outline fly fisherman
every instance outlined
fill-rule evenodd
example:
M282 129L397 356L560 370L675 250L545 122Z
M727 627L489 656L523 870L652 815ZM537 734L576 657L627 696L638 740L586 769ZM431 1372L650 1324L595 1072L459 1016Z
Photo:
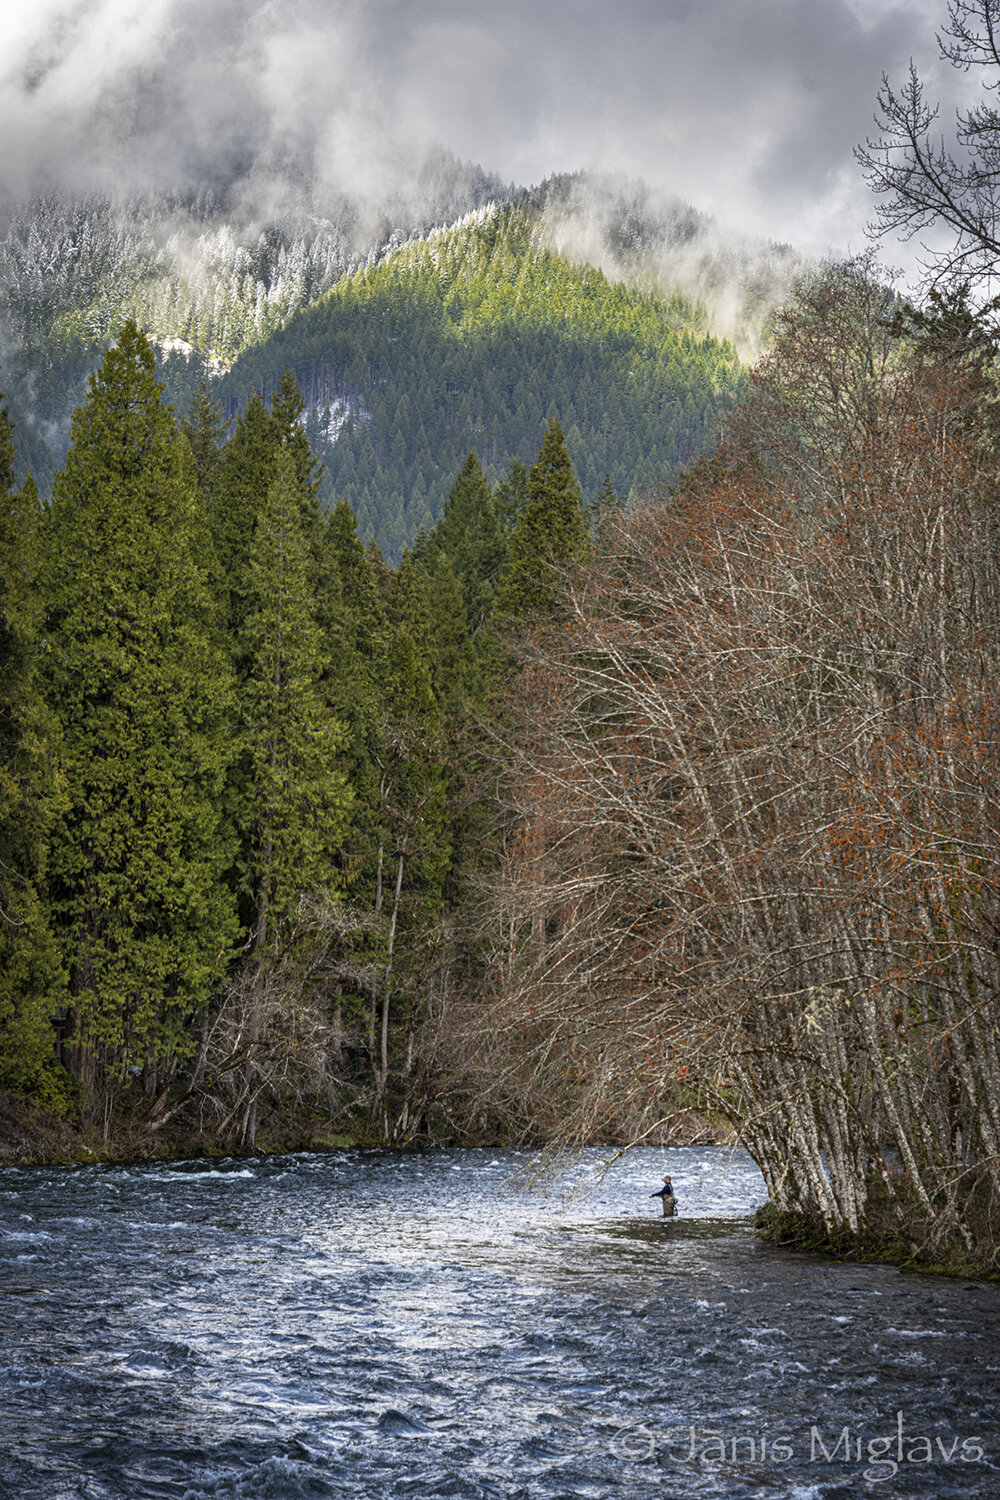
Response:
M664 1180L664 1186L657 1192L649 1194L650 1198L658 1197L662 1199L663 1216L673 1216L677 1210L677 1203L670 1177L666 1176Z

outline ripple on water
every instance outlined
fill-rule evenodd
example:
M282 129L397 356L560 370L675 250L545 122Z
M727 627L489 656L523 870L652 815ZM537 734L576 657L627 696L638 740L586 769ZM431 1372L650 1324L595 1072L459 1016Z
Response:
M697 1496L710 1500L835 1500L883 1491L898 1500L1000 1495L1000 1381L994 1337L1000 1292L788 1254L755 1241L747 1217L763 1195L759 1174L746 1157L701 1149L632 1152L600 1180L594 1152L574 1172L574 1193L513 1191L510 1178L529 1158L497 1151L414 1154L343 1152L259 1161L22 1171L0 1190L0 1251L10 1288L3 1319L6 1479L12 1500L128 1500L322 1496L610 1497ZM983 1463L901 1463L891 1485L870 1482L856 1458L813 1461L811 1429L831 1448L846 1425L855 1450L894 1432L897 1411L913 1436L983 1438ZM682 1216L662 1222L646 1196L669 1170L681 1192ZM784 1436L788 1458L761 1446Z

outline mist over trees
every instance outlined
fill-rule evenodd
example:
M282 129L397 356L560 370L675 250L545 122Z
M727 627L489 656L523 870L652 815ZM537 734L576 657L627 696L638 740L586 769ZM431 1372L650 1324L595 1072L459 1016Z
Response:
M623 509L609 477L589 510L555 418L530 469L517 460L495 488L473 452L461 463L440 521L394 569L361 542L351 506L322 510L301 393L287 372L268 404L253 395L229 437L206 391L182 428L164 404L149 342L129 326L92 381L48 510L28 484L12 489L7 427L8 685L4 835L9 976L1 1013L7 1085L106 1126L127 1115L149 1134L192 1127L227 1146L253 1147L279 1119L365 1120L375 1139L475 1138L478 1131L563 1145L663 1133L680 1116L727 1122L763 1167L779 1233L896 1246L907 1256L988 1262L996 1242L998 823L996 732L998 610L993 347L968 309L940 298L922 312L899 303L870 259L816 273L801 283L714 448L689 468L676 492Z
M93 191L77 198L52 190L21 204L0 203L0 337L8 399L18 422L18 478L30 467L45 496L66 453L71 413L84 398L87 378L126 321L134 318L152 338L175 403L185 410L200 380L218 375L244 348L262 340L351 271L407 240L511 192L500 179L440 151L427 157L407 192L389 195L377 206L344 193L322 192L302 163L285 163L283 172L259 160L186 190L121 196Z
M266 342L247 350L217 387L230 412L238 411L255 390L268 394L283 367L294 370L309 409L308 431L327 468L325 495L350 494L363 538L373 537L392 563L436 522L456 469L471 447L494 479L502 476L514 458L531 463L548 414L558 413L586 498L594 502L605 471L624 497L675 477L679 466L700 450L738 385L741 367L732 347L706 334L704 314L677 294L667 298L608 281L598 270L554 256L524 208L490 208L401 249L339 284Z
M582 177L546 184L531 193L508 187L471 166L444 159L413 184L412 198L365 210L346 199L313 201L308 184L257 184L270 210L253 205L250 183L230 184L181 197L67 199L51 193L15 211L0 242L0 336L10 412L18 430L17 477L30 470L46 498L68 445L70 413L85 398L86 380L128 317L151 336L170 400L185 412L205 379L233 420L253 389L268 400L286 367L296 373L309 409L310 436L327 465L326 503L350 491L363 528L394 559L439 517L457 466L472 446L496 481L515 455L530 464L550 410L556 409L572 439L585 491L592 500L608 467L623 495L669 476L698 449L733 386L736 358L706 334L760 318L784 290L791 261L712 229L689 210L661 211L642 185L605 188ZM483 221L422 241L472 209ZM554 223L573 227L562 258L552 252ZM614 281L646 290L625 297L589 265L596 258ZM600 247L585 246L577 231L590 214Z
M748 375L687 303L611 281L554 253L527 203L495 208L373 261L241 348L226 378L193 387L198 365L165 366L135 321L102 327L115 340L87 382L48 504L15 467L16 424L0 415L0 1086L114 1137L242 1150L335 1137L384 1143L505 1140L569 1149L591 1141L667 1140L675 1130L726 1132L752 1152L769 1186L766 1233L790 1242L996 1272L1000 1234L1000 757L1000 560L996 492L998 342L990 297L996 246L990 162L998 122L989 103L959 121L965 164L928 142L932 118L914 74L907 91L883 93L884 136L864 156L892 226L948 223L957 237L922 307L896 296L873 256L802 273ZM994 0L955 0L944 47L954 63L997 68ZM42 345L63 318L58 287L33 337ZM547 198L572 220L577 188L569 182ZM645 256L640 220L618 251ZM186 397L179 422L160 374Z

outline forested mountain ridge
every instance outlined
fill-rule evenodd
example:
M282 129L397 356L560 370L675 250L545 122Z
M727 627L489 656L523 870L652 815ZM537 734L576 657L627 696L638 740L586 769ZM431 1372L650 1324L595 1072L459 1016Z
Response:
M5 392L18 430L18 476L31 467L44 494L68 447L70 414L83 398L87 379L126 320L135 319L157 346L161 363L184 399L194 380L219 374L246 345L258 341L350 271L408 239L512 192L499 178L442 153L428 160L407 194L376 205L321 191L294 162L283 175L253 164L245 174L178 195L148 194L122 198L93 192L77 199L51 192L21 204L0 201L0 354Z
M536 218L523 207L489 205L451 227L410 243L342 281L272 336L244 353L216 388L234 418L254 389L267 397L287 367L295 374L309 409L307 430L326 467L326 498L349 497L361 530L394 559L437 521L455 471L471 447L498 476L515 458L528 463L537 449L547 415L557 412L587 500L595 503L606 473L621 498L671 482L681 465L700 451L738 385L741 367L733 348L706 333L704 313L680 297L644 292L553 253Z
M86 379L130 317L148 332L175 407L184 412L200 379L217 382L242 353L264 344L347 276L375 271L403 248L489 205L520 209L531 223L534 247L601 270L608 279L691 304L684 316L693 330L734 338L741 355L751 348L767 311L781 301L799 260L785 247L744 242L680 201L660 200L642 185L579 174L552 178L532 189L514 188L477 167L442 156L414 181L409 196L375 205L328 197L295 174L259 182L253 171L237 182L213 184L182 197L154 196L120 199L95 193L76 200L52 193L20 205L0 203L0 377L18 433L17 479L30 469L45 496L68 448L71 411L85 398ZM394 492L408 505L420 475L377 481L371 530L380 535L384 510L393 529ZM530 435L510 445L526 459L535 449L552 396L546 395ZM347 442L339 458L362 459ZM410 536L406 515L395 531ZM446 486L429 509L437 514Z
M554 175L525 195L523 201L537 219L543 243L567 259L592 265L610 277L668 297L678 294L703 308L708 331L735 344L742 358L752 360L760 351L772 312L786 302L798 278L808 269L808 262L791 245L744 236L675 197L664 198L642 182L627 182L610 175L578 173Z

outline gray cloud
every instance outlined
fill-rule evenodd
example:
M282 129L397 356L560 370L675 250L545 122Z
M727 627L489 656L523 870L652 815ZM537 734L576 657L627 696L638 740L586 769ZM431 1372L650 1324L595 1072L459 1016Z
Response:
M868 131L881 72L900 75L912 53L934 82L940 82L933 34L944 9L932 0L614 0L357 0L61 0L35 0L29 13L0 15L0 182L16 197L50 186L111 189L173 189L252 177L260 193L279 191L283 175L295 170L323 188L375 200L406 187L427 151L438 144L511 180L536 181L552 172L594 167L639 176L748 231L794 242L804 250L860 248L870 205L850 153Z

